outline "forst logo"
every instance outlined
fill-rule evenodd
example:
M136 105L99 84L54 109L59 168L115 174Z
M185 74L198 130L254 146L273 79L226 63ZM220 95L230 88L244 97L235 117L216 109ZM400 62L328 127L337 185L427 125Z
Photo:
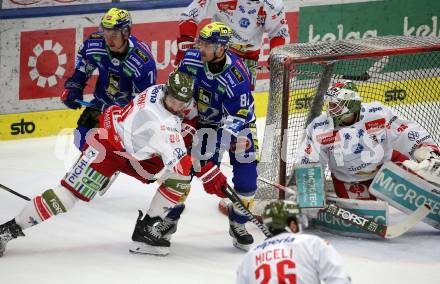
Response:
M401 101L405 99L407 95L406 91L402 89L391 89L393 90L389 90L385 91L385 102L396 101Z
M32 121L28 122L25 122L23 118L19 121L21 122L13 123L12 123L10 127L12 131L11 130L11 135L28 134L29 134L33 133L35 129L35 125Z

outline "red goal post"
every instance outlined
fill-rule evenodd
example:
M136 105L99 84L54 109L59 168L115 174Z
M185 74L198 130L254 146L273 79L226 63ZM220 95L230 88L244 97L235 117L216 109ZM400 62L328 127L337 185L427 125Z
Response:
M440 37L383 36L375 38L329 42L291 44L276 48L271 52L270 85L266 123L261 149L261 160L258 166L258 175L264 178L285 185L289 182L289 178L293 173L293 162L306 125L323 111L323 96L329 85L335 81L347 79L353 80L358 86L361 97L366 102L379 101L389 106L402 117L416 121L431 133L435 141L440 142ZM259 215L267 201L284 197L277 190L265 183L259 182L253 212Z

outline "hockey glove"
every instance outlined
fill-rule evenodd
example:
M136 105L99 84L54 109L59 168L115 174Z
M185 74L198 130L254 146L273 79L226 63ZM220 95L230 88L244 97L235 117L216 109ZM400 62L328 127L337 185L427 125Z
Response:
M226 198L224 191L227 186L227 178L223 174L217 165L215 165L211 162L209 162L201 168L200 172L196 173L196 176L201 179L205 191L210 194L214 194L221 198Z
M440 185L440 154L433 147L424 145L416 149L414 153L414 157L418 162L411 160L407 160L403 162L403 165L410 169L423 178L435 184Z
M83 94L81 93L83 92L76 89L65 89L62 94L61 97L62 102L69 108L74 109L80 109L81 107L82 106L78 103L74 101L77 99L78 99L82 100Z
M81 105L79 103L75 102L76 99L83 100L83 86L80 84L76 82L71 78L70 78L68 79L67 79L64 85L65 89L62 94L61 97L62 102L69 108L74 109L80 109Z
M196 132L196 129L190 124L183 122L182 123L181 130L181 134L184 140L185 146L188 149L190 149L193 143L193 139L194 141L194 143L197 144L197 137L195 136Z
M78 120L77 125L80 126L84 126L84 127L89 129L96 128L99 126L99 115L102 113L98 110L93 108L86 107L86 108L81 115Z
M178 50L176 56L174 65L177 66L183 58L184 55L186 51L187 50L194 47L195 43L195 42L194 38L187 36L182 36L178 38L177 39L177 46Z

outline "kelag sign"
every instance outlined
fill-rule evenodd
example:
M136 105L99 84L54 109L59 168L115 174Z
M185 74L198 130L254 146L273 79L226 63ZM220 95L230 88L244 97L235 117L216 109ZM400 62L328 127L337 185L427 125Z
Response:
M428 0L412 1L388 0L386 1L377 1L336 5L328 5L301 7L299 13L299 31L298 29L299 42L331 41L345 39L353 39L373 37L387 35L439 36L440 36L439 22L440 14L440 2Z

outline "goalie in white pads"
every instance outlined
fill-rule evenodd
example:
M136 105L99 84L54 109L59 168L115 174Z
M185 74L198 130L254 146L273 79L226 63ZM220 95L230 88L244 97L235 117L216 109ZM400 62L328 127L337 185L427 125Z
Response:
M265 283L296 283L319 284L321 280L328 284L342 284L351 283L350 277L348 276L343 267L341 258L334 248L327 242L317 236L305 234L300 234L299 209L295 202L278 200L272 202L265 207L263 214L263 221L274 235L274 236L255 246L247 253L237 271L236 284Z
M145 183L155 182L158 172L165 173L162 178L163 182L158 189L144 218L141 211L132 238L134 242L130 251L138 253L147 253L167 255L171 243L164 237L175 224L163 224L167 210L184 202L190 188L192 160L186 151L184 140L181 134L182 119L186 118L188 122L197 116L197 110L193 99L194 83L190 76L179 71L174 71L169 77L167 84L153 86L138 95L125 107L113 106L107 109L100 118L101 124L95 135L91 135L86 147L79 159L58 185L33 198L14 219L0 226L0 256L3 255L7 242L20 236L24 236L23 230L43 222L55 215L69 211L80 200L88 202L101 190L105 188L111 176L117 172L125 173Z
M374 177L385 161L390 161L404 164L420 176L432 182L440 184L440 160L439 149L429 133L418 124L398 117L386 106L378 102L366 103L362 102L355 84L350 81L334 83L326 92L325 97L327 110L311 122L306 129L306 136L299 149L297 163L304 164L319 162L324 166L328 165L331 172L335 192L338 198L372 200L376 199L368 189Z

